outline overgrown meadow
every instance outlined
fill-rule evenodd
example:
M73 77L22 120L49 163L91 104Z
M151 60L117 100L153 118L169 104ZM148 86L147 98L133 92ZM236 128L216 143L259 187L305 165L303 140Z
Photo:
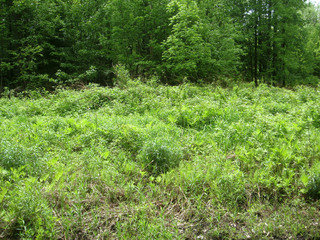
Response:
M82 90L59 90L53 94L46 92L30 92L26 95L15 96L7 91L0 101L0 238L5 239L229 239L309 239L320 238L320 214L319 210L320 186L320 99L319 88L299 87L289 90L262 85L257 88L250 84L234 85L224 88L217 86L184 84L180 86L162 86L151 80L146 83L132 80L115 88L106 88L90 85Z

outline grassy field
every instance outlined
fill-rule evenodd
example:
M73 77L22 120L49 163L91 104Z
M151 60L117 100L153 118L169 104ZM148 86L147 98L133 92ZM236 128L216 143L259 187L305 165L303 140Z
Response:
M55 94L31 92L26 96L12 96L8 91L0 100L0 238L5 239L310 239L320 238L320 106L320 88L299 87L289 90L262 85L256 88L251 84L234 85L224 88L208 85L161 86L154 83L144 84L130 80L123 88L106 88L90 86L80 91L68 90L59 90Z

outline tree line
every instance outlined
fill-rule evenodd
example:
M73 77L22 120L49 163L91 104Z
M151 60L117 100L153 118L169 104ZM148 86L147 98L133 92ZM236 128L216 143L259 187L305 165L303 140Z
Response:
M96 82L101 84L110 85L114 76L114 67L120 64L126 67L132 76L146 78L155 75L164 83L177 84L185 80L211 82L221 78L235 78L283 86L299 83L313 83L320 77L320 9L302 0L144 0L97 0L93 1L73 0L0 0L0 91L5 87L13 88L46 87L64 84Z

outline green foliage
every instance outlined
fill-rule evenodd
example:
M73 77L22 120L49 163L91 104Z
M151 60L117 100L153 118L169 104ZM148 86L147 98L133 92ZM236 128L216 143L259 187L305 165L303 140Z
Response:
M307 45L308 33L311 28L303 28L308 25L304 22L302 14L306 6L306 2L301 0L289 1L291 2L268 0L266 1L232 1L228 4L229 10L233 17L238 20L240 31L238 37L241 47L244 52L243 60L245 72L244 73L249 80L254 80L257 86L260 81L275 85L285 86L286 84L291 85L299 83L306 83L306 78L312 76L314 56L310 55Z
M33 147L27 148L16 142L13 142L3 139L0 142L0 167L6 170L14 169L22 167L27 169L24 170L32 176L39 176L42 172L43 162L39 159L41 155L40 153L40 149L37 149L37 147Z
M203 24L199 16L199 9L194 1L171 1L168 5L168 11L174 14L170 19L170 25L172 28L172 33L164 43L164 47L163 58L166 62L166 68L168 68L168 72L175 77L185 77L189 76L194 78L198 77L197 72L201 69L201 65L207 65L210 61L210 49L208 43L206 43L201 35L203 28Z
M143 168L149 171L154 174L159 174L164 173L178 166L180 161L182 160L183 154L182 148L177 140L170 138L159 137L157 138L151 139L145 142L137 158L143 164Z
M189 78L195 81L202 79L212 81L212 77L223 76L231 73L235 73L239 62L240 49L234 42L235 30L232 24L230 24L228 16L224 15L224 20L219 19L225 10L219 2L203 1L190 1L171 1L168 5L168 11L173 15L170 19L171 34L163 43L163 54L164 66L168 74L176 78L181 82L183 78ZM212 5L216 5L218 10L212 10Z
M320 73L319 64L320 66L320 43L319 45L320 39L320 32L319 13L320 11L319 6L314 6L310 4L309 6L305 8L302 14L303 18L305 22L304 29L304 40L306 43L304 51L305 51L304 60L308 63L303 65L304 71L309 72L313 72L315 76L319 77Z
M114 71L116 76L115 85L122 89L125 88L128 83L128 82L130 79L130 75L128 70L123 65L119 64L114 67Z
M65 1L45 0L40 2L35 0L1 1L0 14L0 92L6 87L19 91L43 87L50 89L62 86L77 86L89 83L98 83L102 85L113 85L114 71L120 66L125 66L130 75L143 81L150 76L157 75L162 82L174 84L190 80L197 82L213 82L218 80L231 78L237 81L244 77L255 81L256 85L261 82L276 85L293 85L302 83L316 85L319 77L319 8L300 0L289 1L291 2L270 0L261 1L243 0L239 1L211 0L160 0L156 2L141 0L127 1L123 0L95 1L85 2L69 0Z
M20 180L19 177L24 173L18 172L19 175L15 175L13 179L15 181L16 187L11 190L5 199L6 204L4 206L7 210L2 219L8 224L4 232L7 238L15 238L26 239L33 238L38 239L51 238L55 238L56 234L55 229L55 225L57 220L46 201L41 194L40 185L35 178L28 178L24 180Z
M320 163L318 162L315 162L311 171L311 176L310 174L309 179L307 185L307 195L312 198L315 199L320 199Z
M85 238L89 239L110 238L195 238L224 238L241 239L249 237L262 239L267 235L282 238L294 238L300 236L309 239L320 236L319 228L314 219L320 219L318 208L319 192L319 177L320 137L318 133L319 87L300 87L290 90L273 87L263 84L256 88L251 84L231 85L227 88L218 87L214 84L200 86L188 83L178 86L165 86L129 78L123 87L105 88L92 84L78 91L61 89L54 93L30 91L17 95L7 88L0 102L0 169L0 238L7 239L70 239Z
M23 148L13 144L11 144L7 141L2 140L1 143L0 155L1 163L1 167L6 168L4 169L10 170L10 168L17 168L26 164L27 158Z

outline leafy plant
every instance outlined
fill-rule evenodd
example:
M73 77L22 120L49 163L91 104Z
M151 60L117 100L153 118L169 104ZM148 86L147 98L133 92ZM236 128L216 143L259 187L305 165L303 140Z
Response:
M122 89L125 88L128 83L129 79L130 81L130 76L129 72L124 65L120 64L117 64L114 68L114 72L116 76L115 81L115 85Z
M314 219L320 219L317 206L319 199L319 176L320 138L317 125L319 96L317 88L300 87L293 90L271 87L263 84L258 87L246 83L230 88L222 88L215 85L197 85L189 83L178 86L166 86L129 79L124 89L118 87L110 88L91 85L80 90L60 89L54 93L36 91L23 94L7 93L8 97L0 98L0 153L0 230L0 238L50 239L63 238L71 239L84 238L182 238L229 238L233 239L256 238L311 238L320 237L319 227Z
M307 195L312 198L315 199L320 199L320 162L316 162L312 168L311 174L309 177L309 178L307 186Z
M164 173L178 166L180 161L182 160L183 154L182 148L177 140L170 137L167 138L159 137L154 139L150 139L145 142L138 156L139 161L143 164L143 168L147 170L151 173L156 175L159 174Z

